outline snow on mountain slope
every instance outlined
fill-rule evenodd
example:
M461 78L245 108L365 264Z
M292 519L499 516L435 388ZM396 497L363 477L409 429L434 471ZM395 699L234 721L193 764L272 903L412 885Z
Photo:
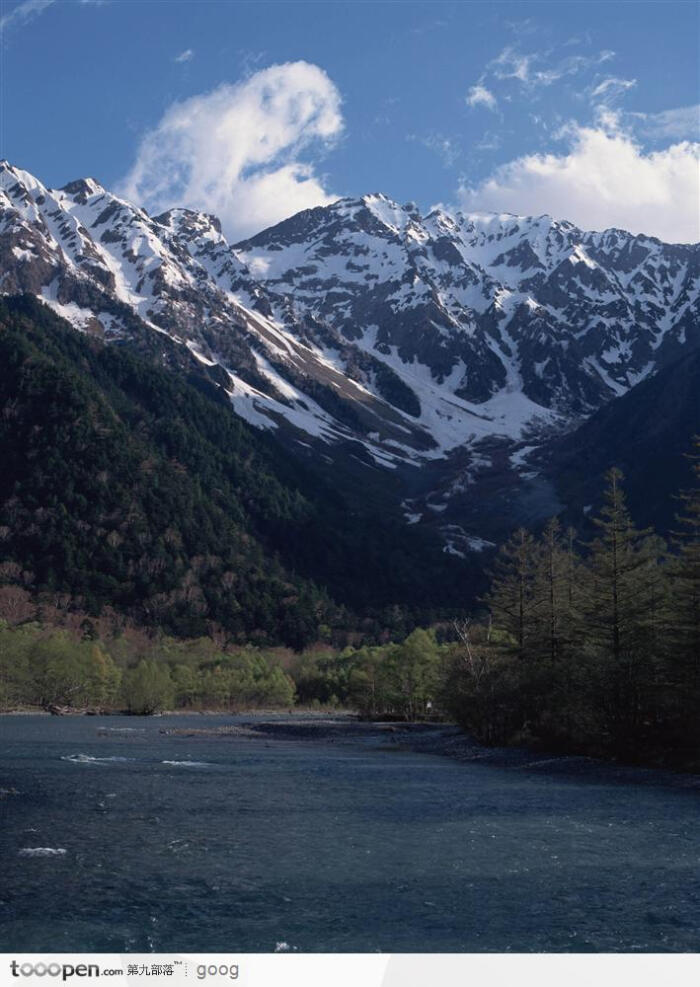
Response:
M582 232L571 224L542 217L448 215L438 209L422 219L411 204L401 207L376 194L302 213L237 246L236 253L277 298L293 297L296 308L372 353L380 355L409 380L417 365L427 368L434 383L458 397L477 404L489 416L494 398L516 393L543 409L569 416L587 414L676 355L679 347L699 345L698 312L700 253L697 246L672 246L612 229L602 234Z
M584 417L684 351L699 347L700 248L676 246L614 230L592 234L547 217L451 215L439 209L422 218L414 204L401 206L378 194L305 211L232 248L214 217L179 208L153 218L88 178L51 191L27 172L0 164L0 291L34 293L81 330L124 339L165 332L224 385L238 413L257 426L278 429L300 443L319 440L329 447L349 444L353 455L386 467L434 461L459 453L460 475L443 489L466 488L479 470L492 464L484 445L507 442L513 469L527 471L517 451Z

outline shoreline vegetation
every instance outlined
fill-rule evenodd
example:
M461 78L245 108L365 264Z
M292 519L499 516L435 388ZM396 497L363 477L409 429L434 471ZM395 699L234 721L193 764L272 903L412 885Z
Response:
M493 565L490 587L476 616L411 631L404 639L360 642L340 650L322 641L304 651L233 644L219 638L176 639L128 629L102 640L93 621L85 617L78 630L44 625L37 620L0 620L0 709L37 709L56 714L119 712L134 715L210 711L224 714L280 710L343 711L367 722L454 723L484 748L510 747L700 771L700 486L679 495L678 530L670 546L653 531L637 529L626 507L620 470L608 472L604 507L592 521L597 536L583 546L553 518L538 537L520 528L501 549ZM696 478L700 479L700 456L691 457Z

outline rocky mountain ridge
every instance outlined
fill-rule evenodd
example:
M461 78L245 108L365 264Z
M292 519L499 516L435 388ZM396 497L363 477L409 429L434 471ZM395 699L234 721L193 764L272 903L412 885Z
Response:
M289 444L332 464L342 459L414 475L403 502L407 521L426 518L455 527L459 518L435 517L482 486L530 482L534 474L529 459L548 438L572 427L679 356L700 347L700 245L672 245L615 229L595 234L546 216L464 215L435 210L423 217L412 203L402 206L379 194L304 211L243 242L229 245L215 217L178 208L153 217L86 178L52 191L33 176L4 162L0 167L0 292L34 294L81 331L156 348L159 333L181 345L182 359L195 362L228 393L236 411L252 425L275 430ZM460 554L470 543L463 528L460 542L446 541ZM477 548L481 532L470 537Z

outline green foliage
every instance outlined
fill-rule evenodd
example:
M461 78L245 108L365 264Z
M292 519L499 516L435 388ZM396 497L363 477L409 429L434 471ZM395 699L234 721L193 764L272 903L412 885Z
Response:
M295 685L279 666L266 660L263 655L250 648L233 655L220 655L213 661L202 666L195 682L194 701L203 708L221 708L233 710L270 706L292 706L295 698Z
M350 679L352 672L351 656L354 652L348 651L339 656L332 654L311 656L303 655L298 658L292 667L291 672L296 685L296 690L299 703L303 705L324 706L350 705Z
M290 669L296 683L298 701L305 705L338 706L353 708L366 718L418 720L438 714L438 701L444 670L444 649L439 648L432 632L419 628L411 632L402 643L345 650L340 655L301 656Z
M143 660L134 668L129 670L125 673L122 685L122 694L128 711L134 714L143 715L149 715L167 708L172 705L174 696L173 683L168 666L160 664L153 660Z
M423 718L428 712L437 690L438 680L439 655L434 636L425 630L417 627L402 644L391 649L387 670L387 689L390 708L408 720Z
M76 640L64 631L50 632L37 627L27 626L19 629L0 628L0 709L22 703L44 707L61 706L102 708L111 706L117 697L120 683L120 673L113 660L99 642Z
M138 640L132 648L118 640L106 642L63 631L52 631L35 624L12 628L3 623L0 627L0 710L21 706L58 707L72 709L125 709L133 714L147 715L166 709L206 708L227 710L290 707L296 700L294 681L272 657L250 647L234 652L222 652L211 639L199 639L186 642L165 638L148 644Z
M38 703L38 699L34 671L31 661L30 652L37 635L26 627L17 630L11 629L4 620L0 625L0 709L11 708L16 705Z
M418 720L434 714L442 675L442 654L431 632L417 628L400 644L348 649L338 656L305 657L299 660L292 669L300 703L351 707L367 718Z

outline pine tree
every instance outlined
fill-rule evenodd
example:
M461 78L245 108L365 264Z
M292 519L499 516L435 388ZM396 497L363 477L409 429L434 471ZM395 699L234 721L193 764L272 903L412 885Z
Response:
M564 538L558 518L552 518L546 526L538 543L533 582L533 635L532 648L541 660L548 659L553 665L568 654L574 636L573 615L577 562L573 543L574 535L570 529Z
M640 639L640 628L647 617L650 603L648 573L651 566L656 564L656 554L647 532L637 529L627 509L622 487L623 473L613 467L606 475L605 503L598 518L593 519L599 533L592 544L582 596L585 642L598 664L601 689L600 701L607 714L608 726L618 745L633 746L645 718L643 694L649 675L649 652Z
M535 594L536 564L536 550L533 536L526 530L520 527L501 549L494 565L490 589L484 601L493 615L494 625L511 635L519 659L527 656L537 605Z
M526 685L530 694L530 727L557 741L571 734L575 722L579 719L578 710L586 701L575 660L575 651L580 645L580 625L576 609L580 564L575 547L575 533L572 528L563 533L558 518L551 518L537 542L532 597L532 623L528 648L532 668Z
M683 737L697 740L700 736L700 435L694 438L695 451L689 455L695 480L695 487L681 492L679 498L683 507L677 518L680 530L674 533L674 545L678 553L669 566L672 618L670 633L671 651L669 661L668 676L674 696L673 702L680 720Z
M498 639L497 650L500 656L497 691L500 695L494 705L494 718L501 722L500 734L509 736L536 731L542 708L542 693L548 689L537 649L543 644L540 638L543 591L538 584L538 573L541 567L541 553L531 534L522 528L516 531L500 552L494 564L490 591L485 600L492 615L493 637Z

